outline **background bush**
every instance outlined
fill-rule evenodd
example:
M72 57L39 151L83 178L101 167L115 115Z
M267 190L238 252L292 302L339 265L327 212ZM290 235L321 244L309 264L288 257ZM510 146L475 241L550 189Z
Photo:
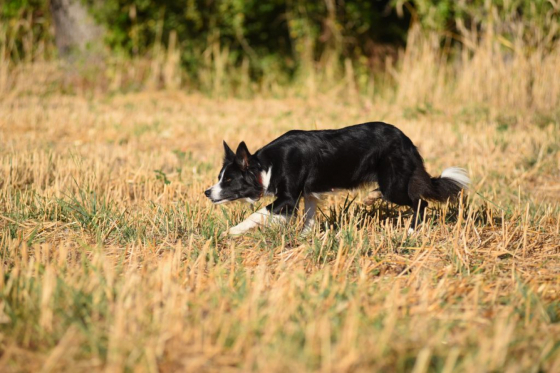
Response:
M455 45L465 44L466 33L469 39L476 39L488 31L498 35L505 48L520 36L530 48L545 45L552 49L558 39L560 3L556 1L533 0L496 1L404 0L327 0L314 2L299 0L270 0L265 2L254 0L190 0L184 1L110 0L106 1L84 0L85 4L98 23L106 27L105 43L111 54L132 58L149 56L173 43L173 48L178 51L180 68L190 82L201 84L201 72L209 68L215 70L222 66L243 68L251 81L261 81L265 74L274 74L276 81L292 81L300 73L304 75L311 70L328 70L329 77L338 76L349 60L357 74L372 74L398 58L397 51L406 44L411 24L420 24L423 30L437 31L439 43L452 53ZM9 0L0 5L2 54L12 61L32 60L38 56L50 58L55 54L53 30L48 0Z

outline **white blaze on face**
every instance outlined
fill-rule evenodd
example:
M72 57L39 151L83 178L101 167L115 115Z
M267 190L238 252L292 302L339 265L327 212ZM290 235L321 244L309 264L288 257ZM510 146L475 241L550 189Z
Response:
M221 190L222 192L221 183L222 182L225 172L225 167L221 172L218 183L211 187L211 193L210 195L211 199L217 201L221 199Z

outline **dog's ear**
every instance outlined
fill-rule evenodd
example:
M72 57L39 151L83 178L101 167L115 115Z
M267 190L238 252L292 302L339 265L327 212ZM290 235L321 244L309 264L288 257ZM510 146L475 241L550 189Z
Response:
M234 160L235 158L235 154L227 144L224 139L223 143L225 154L225 159L228 160Z
M236 157L236 161L242 169L242 170L246 170L248 168L249 162L249 158L251 155L245 143L242 141L239 145L237 149L235 159Z

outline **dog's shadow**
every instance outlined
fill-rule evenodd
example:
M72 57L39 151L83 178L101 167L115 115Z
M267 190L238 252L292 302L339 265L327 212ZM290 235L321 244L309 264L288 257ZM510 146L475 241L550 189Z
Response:
M414 211L409 207L397 205L382 199L375 200L371 205L357 202L355 197L347 196L342 205L330 206L324 210L319 208L318 221L321 230L332 229L337 230L344 226L351 224L360 230L373 223L381 225L389 225L395 227L405 227L410 226ZM490 204L485 201L476 207L468 196L462 196L457 202L443 204L433 203L425 211L424 222L430 224L437 222L448 224L456 224L461 216L462 221L472 219L476 225L490 224L500 226L502 222L501 214Z

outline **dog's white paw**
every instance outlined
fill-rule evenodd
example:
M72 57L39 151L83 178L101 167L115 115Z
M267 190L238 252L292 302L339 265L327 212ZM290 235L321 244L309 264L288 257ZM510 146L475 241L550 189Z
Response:
M227 235L231 236L235 236L243 234L246 230L243 229L236 226L231 228L227 231Z
M407 232L407 235L410 236L414 234L415 232L415 231L413 228L409 228Z
M313 226L307 226L303 228L300 234L300 235L302 238L306 238L310 236L313 232Z

